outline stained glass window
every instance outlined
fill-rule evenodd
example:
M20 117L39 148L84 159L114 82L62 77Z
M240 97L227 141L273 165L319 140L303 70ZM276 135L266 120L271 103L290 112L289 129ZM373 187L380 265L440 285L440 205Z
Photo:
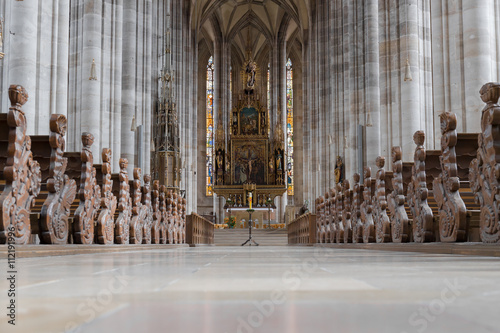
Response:
M267 77L267 104L268 110L271 110L270 90L270 64L268 64Z
M287 81L286 100L287 117L286 115L287 147L287 165L286 169L287 173L287 194L293 196L294 194L294 182L293 147L293 70L292 63L289 58L286 64Z
M213 57L211 57L208 62L207 69L207 95L206 122L206 196L213 196L213 157L214 135L214 112L213 105L214 97L213 99L214 85L214 70Z

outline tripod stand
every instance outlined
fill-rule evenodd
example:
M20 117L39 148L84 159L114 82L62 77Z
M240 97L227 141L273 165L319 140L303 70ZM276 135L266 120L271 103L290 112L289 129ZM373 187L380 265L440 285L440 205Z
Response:
M252 216L253 209L249 209L247 210L249 213L249 219L248 223L249 227L249 238L240 246L245 246L248 242L251 247L253 242L256 246L259 246L259 244L255 242L252 238L252 219L251 214Z

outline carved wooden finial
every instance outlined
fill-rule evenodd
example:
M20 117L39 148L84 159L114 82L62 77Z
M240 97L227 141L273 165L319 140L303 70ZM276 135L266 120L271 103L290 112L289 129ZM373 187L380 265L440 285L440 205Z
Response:
M9 88L9 97L11 104L11 106L17 109L22 112L21 110L21 106L25 104L28 100L28 94L24 87L20 85L12 84Z

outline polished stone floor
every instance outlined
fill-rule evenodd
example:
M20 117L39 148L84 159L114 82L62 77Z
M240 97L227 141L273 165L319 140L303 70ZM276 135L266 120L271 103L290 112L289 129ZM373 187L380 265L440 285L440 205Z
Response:
M15 328L7 324L7 278L2 276L0 284L1 332L202 332L206 333L243 332L399 332L500 332L500 263L499 258L314 248L284 247L219 247L164 249L81 255L18 259L17 292L17 315ZM0 260L1 272L7 265L6 260Z

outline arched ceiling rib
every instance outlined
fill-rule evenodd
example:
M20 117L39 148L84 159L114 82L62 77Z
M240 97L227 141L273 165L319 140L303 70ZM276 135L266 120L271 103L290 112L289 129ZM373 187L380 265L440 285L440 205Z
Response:
M251 44L252 52L254 57L261 53L268 46L272 45L278 34L287 41L294 42L290 38L301 38L303 30L308 28L309 20L308 10L309 0L193 0L192 22L195 30L204 32L197 35L201 38L209 37L213 41L219 36L231 44L232 48L236 48L239 54L246 56L249 42ZM285 24L287 31L282 31Z

